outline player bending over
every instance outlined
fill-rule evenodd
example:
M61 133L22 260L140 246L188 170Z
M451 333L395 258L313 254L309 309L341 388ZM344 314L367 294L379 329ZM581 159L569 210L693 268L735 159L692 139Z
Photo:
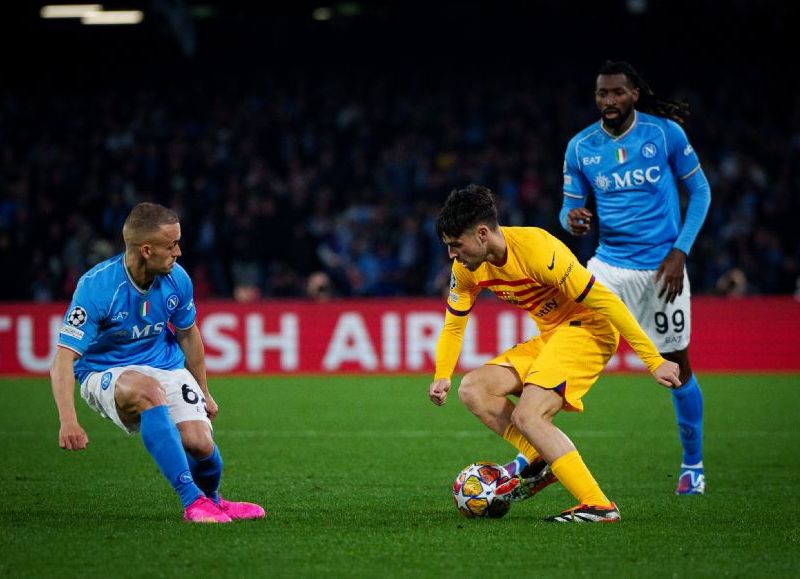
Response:
M560 410L583 411L582 399L618 347L619 332L625 337L659 383L667 387L679 387L678 365L663 359L619 298L595 280L594 276L581 265L565 245L541 228L498 226L497 211L491 192L484 187L473 185L451 192L437 219L437 231L453 260L450 289L444 326L436 347L436 372L428 396L438 406L445 402L450 386L450 378L456 366L468 317L480 291L486 287L501 299L528 312L540 330L540 335L513 347L463 377L459 389L460 399L485 425L516 447L532 465L546 462L554 475L577 500L578 505L548 519L555 522L616 522L621 518L618 508L602 491L571 441L551 420ZM516 500L519 489L527 484L517 475L497 490L498 496ZM551 475L538 480L539 489L554 480ZM507 396L520 396L516 406ZM537 488L521 493L529 497Z
M61 330L56 354L51 369L52 388L60 419L59 445L66 450L84 450L90 440L77 419L74 401L75 377L80 383L81 396L91 408L129 434L140 431L144 445L184 505L184 520L201 523L228 523L235 519L263 519L266 511L257 504L224 500L218 491L224 464L212 436L211 422L219 410L207 387L203 341L196 325L192 282L178 262L181 231L177 213L154 203L142 203L133 208L122 227L126 251L93 267L79 280Z

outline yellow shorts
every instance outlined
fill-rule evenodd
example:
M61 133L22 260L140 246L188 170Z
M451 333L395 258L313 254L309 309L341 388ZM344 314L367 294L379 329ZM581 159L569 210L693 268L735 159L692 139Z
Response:
M581 399L596 381L605 366L616 351L619 339L618 331L609 323L596 321L577 326L562 325L550 332L514 346L486 363L513 367L524 385L532 384L559 392L564 399L564 410L581 412L584 408Z

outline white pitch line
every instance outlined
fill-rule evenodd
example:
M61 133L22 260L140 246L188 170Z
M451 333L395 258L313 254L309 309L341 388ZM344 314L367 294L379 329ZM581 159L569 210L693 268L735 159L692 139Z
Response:
M441 438L445 437L456 438L483 438L492 435L488 430L458 430L454 431L412 430L375 430L343 431L333 430L324 430L270 431L266 430L216 430L216 437L247 438L314 438L318 437L335 438L427 438L432 437ZM584 431L576 430L569 433L571 437L582 438L662 438L673 434L674 430L635 432L615 430L605 431ZM714 432L709 434L714 438L783 437L800 437L795 431L740 431Z

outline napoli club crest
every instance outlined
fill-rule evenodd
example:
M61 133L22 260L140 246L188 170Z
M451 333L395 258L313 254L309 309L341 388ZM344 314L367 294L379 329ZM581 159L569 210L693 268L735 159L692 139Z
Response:
M649 159L655 157L657 153L657 148L655 144L651 142L647 142L642 146L641 151L642 156Z
M178 307L179 303L179 299L176 294L171 294L167 299L166 304L168 311L174 311Z

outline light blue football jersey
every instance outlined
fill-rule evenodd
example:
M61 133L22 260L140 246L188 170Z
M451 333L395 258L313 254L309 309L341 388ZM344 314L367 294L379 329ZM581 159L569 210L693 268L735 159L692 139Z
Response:
M588 194L595 195L599 226L599 246L595 255L607 264L630 269L656 269L673 247L682 227L678 181L686 179L700 169L699 160L683 129L674 121L636 111L633 125L623 134L614 138L602 128L600 120L571 138L565 155L563 188L566 207L584 207Z
M193 299L193 287L187 272L176 262L170 274L157 276L146 291L138 287L128 273L122 254L98 264L80 278L59 334L59 344L81 354L74 367L76 377L81 383L90 373L127 365L144 365L167 370L184 367L185 357L169 324L178 329L186 329L194 325L196 314Z

